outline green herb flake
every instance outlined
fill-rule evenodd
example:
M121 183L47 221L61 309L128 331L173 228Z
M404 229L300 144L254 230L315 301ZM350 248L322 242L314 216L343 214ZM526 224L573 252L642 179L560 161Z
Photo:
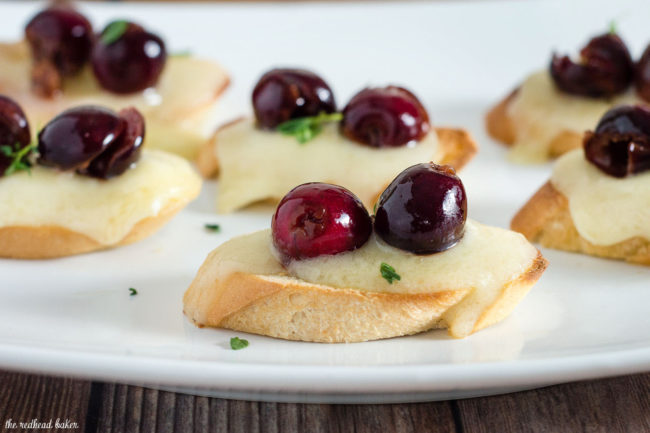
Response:
M11 157L13 154L13 149L8 145L4 145L0 146L0 153L8 157Z
M221 228L219 224L205 224L204 226L206 230L213 232L220 232Z
M240 350L245 348L249 346L249 342L248 341L244 339L240 339L239 337L234 337L230 339L230 345L232 350Z
M276 130L283 134L295 137L300 144L303 144L309 141L318 135L322 130L324 124L327 123L341 121L343 117L342 113L325 113L323 112L316 116L292 119L277 126Z
M175 52L170 55L173 57L188 57L192 55L192 52L188 49L184 50L183 50Z
M4 145L0 146L0 153L6 157L11 158L11 162L3 174L7 176L19 171L27 171L31 173L31 164L29 157L36 148L35 142L22 148L21 148L19 143L15 143L14 148L8 145Z
M134 288L129 288L130 296L134 296L138 294L138 291Z
M618 34L617 33L617 24L615 20L611 20L609 24L609 34L614 35Z
M378 206L378 202L375 202L373 209L373 214L376 215L377 208Z
M118 20L110 23L105 29L102 33L100 38L102 43L109 45L119 40L126 31L128 27L128 22L124 20Z
M387 280L389 284L391 284L395 281L400 281L401 277L396 271L393 267L386 263L382 262L380 266L380 272L382 277Z

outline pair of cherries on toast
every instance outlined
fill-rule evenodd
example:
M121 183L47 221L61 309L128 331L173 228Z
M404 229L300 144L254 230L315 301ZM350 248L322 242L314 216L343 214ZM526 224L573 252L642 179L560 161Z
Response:
M452 168L431 163L423 163L409 167L397 176L379 197L374 218L370 216L363 204L353 193L342 187L324 183L306 183L291 190L280 202L272 219L272 243L286 265L292 261L337 254L358 249L368 241L373 230L388 245L418 255L431 254L444 251L454 246L462 238L467 214L467 202L464 187Z
M39 155L37 161L40 165L57 168L64 171L73 170L80 174L91 177L105 179L120 175L139 159L145 131L144 117L134 108L123 109L118 114L105 108L90 106L83 106L67 110L50 121L39 133L37 150ZM10 166L22 155L27 156L31 151L31 138L30 127L24 112L18 104L10 98L0 95L0 173L0 177L7 173ZM24 164L31 163L25 160Z
M30 20L25 29L26 38L30 46L34 60L33 79L37 92L45 96L51 96L60 89L62 78L76 75L90 61L95 76L102 87L114 93L130 93L142 90L152 86L157 82L166 60L166 52L165 45L161 38L134 23L125 21L116 21L109 24L100 35L96 36L88 19L68 5L55 5L40 12Z
M650 101L650 46L647 47L638 62L634 62L624 41L614 32L594 37L580 50L580 62L575 62L567 56L553 55L550 67L551 76L559 89L567 93L590 97L610 97L625 91L633 81L638 95L646 101Z
M355 95L343 109L340 130L345 137L361 144L373 147L397 147L411 144L418 141L426 135L430 128L428 113L414 94L404 88L395 86L388 86L381 88L366 88ZM336 112L336 105L332 90L322 78L310 71L299 69L273 69L262 76L253 90L252 101L258 127L265 129L273 129L290 120L328 114Z

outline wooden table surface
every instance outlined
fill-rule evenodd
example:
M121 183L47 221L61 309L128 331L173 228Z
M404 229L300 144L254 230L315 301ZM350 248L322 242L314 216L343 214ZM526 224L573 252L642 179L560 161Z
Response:
M262 433L281 432L369 432L444 432L457 433L494 432L605 432L650 432L650 373L567 384L505 395L443 402L382 405L352 405L296 404L253 402L201 397L153 390L140 387L0 371L0 428L3 432L34 431L57 431L57 429L21 430L17 422L28 422L36 418L40 422L69 421L70 428L58 431L97 432L258 432ZM16 423L17 428L7 428L9 421Z

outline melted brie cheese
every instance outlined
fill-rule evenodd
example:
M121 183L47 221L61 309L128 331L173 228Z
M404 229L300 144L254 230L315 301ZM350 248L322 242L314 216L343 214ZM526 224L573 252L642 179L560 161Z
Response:
M457 245L444 252L430 255L416 255L388 246L373 235L366 244L357 250L345 253L292 262L286 270L277 259L277 253L272 245L270 229L233 239L228 242L228 260L221 260L212 274L224 279L229 273L241 272L266 275L283 275L287 272L292 276L311 283L325 285L337 288L350 288L358 290L385 293L416 294L469 288L473 289L467 296L443 315L443 319L453 336L460 337L469 335L483 312L497 300L506 284L516 279L528 270L539 253L522 235L507 230L486 226L468 219L466 224L465 235ZM389 284L381 275L379 266L384 262L393 266L402 279Z
M350 141L340 134L336 124L325 125L322 132L307 143L301 144L293 137L257 128L251 118L228 125L219 132L216 139L216 152L220 167L218 206L220 212L230 212L258 201L269 199L279 200L291 189L303 183L316 181L341 185L356 194L367 207L371 208L380 192L404 169L415 164L434 160L438 149L437 135L433 129L416 145L396 148L373 148Z
M560 158L555 165L551 180L554 187L568 199L571 216L578 233L585 239L595 245L612 245L637 236L650 240L650 171L623 178L617 178L608 175L586 160L582 149L576 149Z
M100 180L54 169L36 166L31 169L31 173L24 171L0 178L0 227L19 226L23 227L58 226L84 234L104 245L113 245L123 239L140 220L156 216L165 208L176 203L186 203L196 196L200 190L201 180L187 161L174 155L159 151L143 151L141 158L134 166L121 175L107 180Z
M148 148L156 148L173 152L187 158L193 158L201 145L205 142L212 114L214 98L228 82L227 76L221 67L213 62L186 56L169 56L156 87L132 94L122 95L109 92L100 87L90 67L85 68L79 75L65 80L63 94L50 99L42 98L31 92L31 63L29 47L25 42L13 44L0 44L0 92L16 100L23 108L35 132L55 116L66 109L81 105L98 105L116 110L133 106L145 116L147 132L146 140Z
M562 92L557 89L548 71L540 71L528 77L522 85L509 107L508 112L515 130L516 140L509 155L513 160L521 162L542 162L548 158L550 144L555 137L566 131L575 132L581 135L584 131L593 129L606 111L617 105L639 103L632 89L611 99L601 98L588 98Z

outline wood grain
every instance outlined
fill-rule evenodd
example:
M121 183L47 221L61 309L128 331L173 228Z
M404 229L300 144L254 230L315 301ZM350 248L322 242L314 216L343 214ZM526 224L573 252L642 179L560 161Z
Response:
M530 391L483 398L463 400L458 402L460 418L464 432L483 433L502 431L521 431L541 433L572 432L608 433L613 432L650 432L650 374L623 377L559 385Z
M0 432L19 432L24 430L17 428L7 429L7 421L11 420L18 425L19 422L29 422L34 419L38 419L38 422L48 422L51 418L54 423L58 417L62 420L68 419L78 424L78 428L70 431L84 432L91 386L91 382L61 378L57 378L0 371ZM58 431L53 428L45 431Z
M559 385L540 389L498 396L443 402L385 405L341 405L266 403L198 397L118 384L108 384L0 371L0 432L16 432L25 430L4 428L8 419L28 421L34 418L44 421L54 418L67 418L80 424L77 429L60 431L153 433L162 432L245 432L268 433L301 432L327 433L414 432L474 433L491 432L608 432L650 432L650 373L616 378ZM53 429L28 431L57 431Z
M123 385L103 384L101 410L98 415L97 432L104 433L132 432L139 433L168 432L222 432L243 433L247 432L270 433L297 432L332 433L353 431L358 433L385 432L416 432L431 431L452 433L456 431L451 406L447 401L424 404L384 405L356 405L292 404L242 401L190 396ZM436 430L423 429L422 425L430 426Z

